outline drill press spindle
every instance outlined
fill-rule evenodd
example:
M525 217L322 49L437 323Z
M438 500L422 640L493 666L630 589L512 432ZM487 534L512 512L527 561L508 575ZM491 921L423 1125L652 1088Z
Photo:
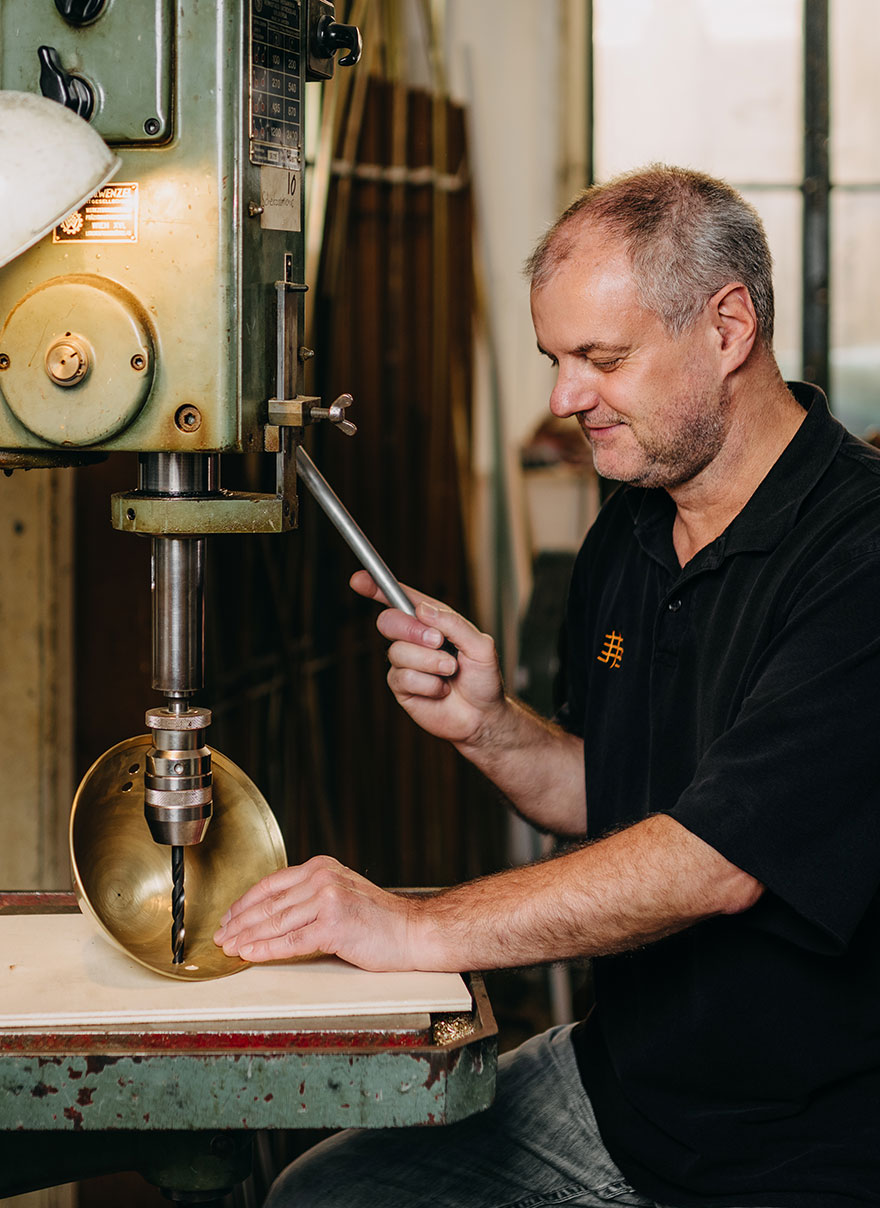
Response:
M212 718L208 710L191 706L190 699L203 684L204 650L204 589L205 537L170 535L152 537L152 686L166 697L166 707L148 710L146 720L154 738L145 769L145 815L154 841L171 846L172 874L171 914L172 964L184 963L184 847L202 841L212 814L211 752L205 744L205 731ZM216 490L217 458L207 454L148 454L141 457L139 490L150 495L200 497Z

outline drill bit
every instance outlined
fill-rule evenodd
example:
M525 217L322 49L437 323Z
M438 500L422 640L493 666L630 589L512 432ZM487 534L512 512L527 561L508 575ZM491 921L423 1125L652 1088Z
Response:
M184 847L180 845L175 845L171 847L172 875L173 881L171 902L172 912L171 945L172 949L172 964L182 964L184 960L184 942L185 938L184 917Z

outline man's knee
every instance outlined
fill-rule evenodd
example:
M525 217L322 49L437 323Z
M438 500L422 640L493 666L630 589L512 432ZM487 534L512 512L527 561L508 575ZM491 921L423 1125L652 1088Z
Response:
M369 1162L361 1152L364 1138L369 1138L370 1134L354 1130L348 1130L319 1143L299 1157L277 1177L268 1194L264 1208L364 1208L379 1208L375 1195L366 1187ZM363 1192L363 1201L358 1196L359 1187Z

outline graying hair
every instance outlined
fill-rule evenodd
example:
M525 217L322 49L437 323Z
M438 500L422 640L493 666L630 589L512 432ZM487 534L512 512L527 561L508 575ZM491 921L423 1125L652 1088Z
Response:
M747 287L756 313L759 338L769 350L772 346L774 319L772 259L763 225L756 211L738 192L722 181L692 170L657 163L584 190L554 223L526 262L525 270L533 289L541 289L564 261L577 255L578 235L584 225L594 225L623 240L643 306L657 314L670 332L679 335L694 323L708 300L727 283L740 282Z

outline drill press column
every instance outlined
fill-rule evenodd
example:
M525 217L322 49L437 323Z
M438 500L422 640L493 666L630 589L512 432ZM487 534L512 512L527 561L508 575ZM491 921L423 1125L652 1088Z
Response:
M146 720L153 736L145 773L145 815L154 841L171 846L173 885L171 943L173 964L184 961L184 848L203 839L212 813L211 752L205 744L205 730L211 719L209 710L191 707L189 699L204 683L204 603L205 537L168 535L152 537L152 686L166 697L165 707L148 710ZM139 488L142 492L163 497L200 497L217 490L217 455L167 453L141 455Z

